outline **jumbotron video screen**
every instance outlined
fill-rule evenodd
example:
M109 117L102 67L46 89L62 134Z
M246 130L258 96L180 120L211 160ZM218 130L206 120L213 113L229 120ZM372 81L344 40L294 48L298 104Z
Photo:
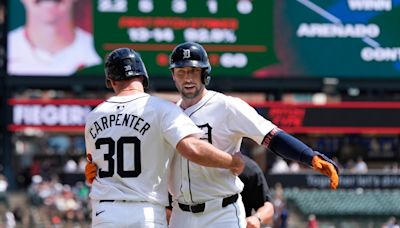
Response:
M400 0L213 0L168 0L164 1L146 0L35 0L19 1L9 0L8 29L8 75L39 76L104 75L103 60L110 51L119 47L130 47L140 53L151 77L166 77L170 75L168 67L168 57L174 47L181 42L190 41L201 43L208 52L211 64L213 77L282 78L311 77L366 78L395 78L400 76ZM86 34L88 38L92 37L92 42L88 42L92 47L82 48L75 54L66 47L58 53L53 48L50 52L45 45L36 44L37 40L32 32L36 29L43 34L47 30L41 28L56 26L62 12L68 6L72 8L74 25ZM18 56L21 46L24 42L32 58L40 58L35 62L23 63L24 59ZM51 61L63 55L70 55L63 61L57 61L58 65L51 71ZM80 63L77 58L83 55L92 60L88 64ZM29 20L39 21L35 28L26 29ZM59 67L61 63L75 62L76 65ZM36 12L37 17L30 17L30 11ZM15 31L19 29L22 36L18 38ZM40 19L40 15L47 15L46 19ZM41 10L52 14L37 13ZM54 14L54 19L49 17Z

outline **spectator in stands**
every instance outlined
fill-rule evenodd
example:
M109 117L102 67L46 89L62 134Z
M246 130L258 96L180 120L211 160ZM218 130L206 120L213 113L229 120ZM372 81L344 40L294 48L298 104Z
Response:
M364 160L363 160L361 156L360 155L357 159L357 161L354 166L351 170L352 173L364 174L368 172L368 167Z
M399 170L399 164L396 162L394 162L391 166L391 172L395 174L399 173L400 168Z
M318 222L315 215L314 214L310 214L308 218L308 224L307 228L318 228L319 226Z
M16 227L16 222L15 217L13 213L14 212L8 211L5 213L6 221L5 223L7 228L11 228Z
M400 228L400 226L396 218L394 217L390 217L386 223L384 224L383 224L382 228Z
M9 203L7 193L8 186L8 182L6 177L2 174L0 172L0 203L3 203L8 209Z
M292 161L291 163L290 161L289 170L291 173L297 173L299 172L301 168L299 163L298 162Z
M369 141L368 156L373 157L379 157L381 153L381 146L377 138L373 137L375 138L373 138Z
M33 175L31 184L28 189L28 197L32 205L37 206L43 203L43 199L39 196L39 191L40 193L41 186L43 179L40 175Z
M290 172L289 166L288 165L286 161L280 157L277 157L275 163L274 163L272 168L271 173L286 173Z
M73 14L73 7L77 0L21 0L25 8L26 14L26 24L10 32L8 36L8 73L12 75L19 75L66 76L75 73L78 69L95 65L100 64L101 60L94 48L93 38L91 34L75 25Z
M274 212L274 228L284 228L288 227L287 225L288 215L289 217L288 211L286 207L286 203L285 201L283 188L281 184L280 183L276 183L274 187L275 191L273 202L275 214Z
M354 160L352 159L351 159L347 160L347 161L344 168L347 170L351 171L352 169L355 165Z
M65 164L63 169L65 173L74 173L78 171L78 165L73 159L69 159Z

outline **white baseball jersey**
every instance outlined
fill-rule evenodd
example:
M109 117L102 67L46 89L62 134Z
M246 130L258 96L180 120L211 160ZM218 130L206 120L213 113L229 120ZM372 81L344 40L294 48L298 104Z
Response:
M205 134L203 139L207 140L216 147L228 153L232 154L239 151L243 137L247 137L252 139L260 145L263 141L265 136L276 126L258 114L255 109L241 99L232 97L213 91L208 91L204 97L196 104L188 108L184 111ZM174 158L171 177L173 185L170 190L175 200L181 203L192 204L205 202L220 197L224 197L242 192L243 184L238 177L232 174L229 170L225 169L204 167L191 162L179 155Z
M101 63L101 60L94 48L93 38L91 34L79 28L75 28L75 38L73 43L57 53L53 54L37 48L32 45L27 38L25 28L23 27L19 27L8 34L8 73L14 75L41 75L62 76L71 75L81 68L93 66Z
M91 187L90 198L96 200L123 200L148 202L165 206L168 205L167 182L167 172L177 144L180 140L189 135L203 135L202 131L173 103L143 93L127 96L116 96L110 98L95 108L87 117L85 129L85 138L87 153L92 154L93 161L98 167L98 174Z

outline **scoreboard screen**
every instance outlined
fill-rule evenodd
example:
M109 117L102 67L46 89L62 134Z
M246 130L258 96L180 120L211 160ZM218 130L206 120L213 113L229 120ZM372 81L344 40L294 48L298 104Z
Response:
M7 73L12 76L104 76L103 64L105 56L115 48L128 47L140 53L151 77L169 77L168 56L177 44L187 41L200 42L209 53L213 77L236 78L307 78L316 77L361 78L400 78L400 0L162 0L26 0L22 1L8 0L8 14Z
M35 7L48 7L48 9L58 9L56 5L61 5L68 1L73 2L75 12L88 12L87 7L91 7L90 18L85 14L75 15L76 24L92 34L94 49L103 62L108 52L116 48L123 47L129 47L140 53L149 73L153 77L163 77L171 75L168 68L169 55L177 44L187 41L202 43L208 52L214 76L240 76L249 77L255 69L277 62L273 48L273 1L257 0L253 1L235 0L169 0L165 1L145 0L96 0L92 1L82 0L78 1L68 0L59 1L51 0L30 0ZM17 14L23 15L24 8L28 11L29 4L22 4L18 1L10 0L11 13L10 30L23 26L23 21L18 17L11 17ZM95 64L88 67L81 67L81 63L71 75L104 75L103 64ZM9 66L13 64L14 58L9 58ZM13 75L12 69L16 67L9 67L9 73ZM88 52L81 51L77 56ZM30 74L39 75L31 70ZM14 56L9 52L9 57Z
M160 1L146 0L131 1L125 0L114 1L106 0L99 0L95 2L94 18L94 30L96 50L103 55L118 47L129 47L139 52L143 58L150 76L170 76L168 67L169 55L177 44L187 41L202 43L208 52L212 68L212 75L217 76L250 76L254 70L276 62L273 47L273 1L255 0L257 1L185 0Z

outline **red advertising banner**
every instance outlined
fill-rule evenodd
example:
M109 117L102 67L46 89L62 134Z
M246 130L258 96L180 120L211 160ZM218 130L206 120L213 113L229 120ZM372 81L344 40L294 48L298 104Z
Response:
M290 133L344 134L400 134L400 102L343 102L323 105L305 104L288 104L280 102L261 102L259 103L250 103L260 114L269 119L281 128ZM12 108L11 118L7 124L9 131L20 131L28 129L36 129L44 131L75 132L83 131L85 123L85 116L98 104L103 101L99 99L56 99L52 100L32 99L9 99L8 103Z
M322 105L306 104L287 104L280 102L263 102L250 104L257 109L257 111L269 119L281 128L291 133L311 133L334 134L359 134L396 134L400 133L400 102L341 102Z

